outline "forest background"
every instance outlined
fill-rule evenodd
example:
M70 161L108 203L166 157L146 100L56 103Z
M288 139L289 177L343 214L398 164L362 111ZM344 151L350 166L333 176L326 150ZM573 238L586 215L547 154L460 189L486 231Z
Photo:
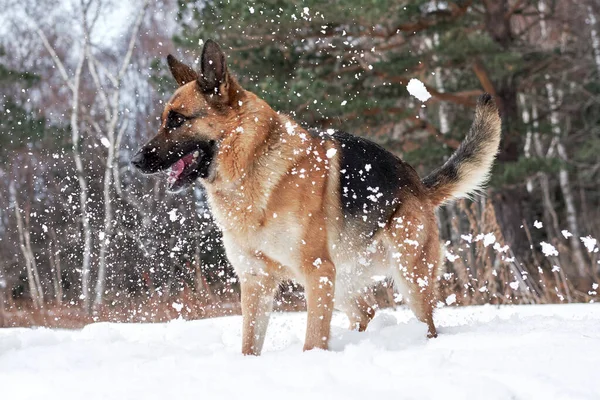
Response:
M195 318L239 312L237 280L227 261L201 187L176 195L165 192L165 179L142 177L128 165L133 152L158 129L160 112L176 85L167 73L165 57L169 52L196 66L202 41L214 38L228 54L230 68L244 86L307 127L342 129L369 138L411 163L422 176L443 163L458 145L470 126L477 96L486 91L494 95L503 117L503 142L486 196L446 206L437 214L446 250L445 272L440 279L440 305L588 302L598 300L600 217L600 4L595 0L327 1L211 1L137 0L125 4L111 0L0 0L0 241L0 326L37 325L75 327L96 320L129 321L162 321L180 317ZM302 289L291 283L282 286L277 302L278 309L302 309ZM378 282L371 299L383 308L401 303L386 280ZM433 97L424 103L409 95L405 86L412 77L423 81Z

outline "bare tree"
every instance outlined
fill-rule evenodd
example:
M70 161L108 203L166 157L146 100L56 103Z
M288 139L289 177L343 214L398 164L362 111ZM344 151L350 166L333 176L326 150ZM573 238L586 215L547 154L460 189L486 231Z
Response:
M11 182L10 191L14 206L16 220L19 237L19 242L21 251L25 260L30 296L36 308L41 309L44 305L44 294L40 278L35 255L32 249L29 227L29 214L27 211L24 220L22 216L22 212L19 204L14 182Z
M82 297L85 309L89 311L91 296L90 290L91 276L92 234L90 222L91 217L88 204L89 194L88 184L83 165L80 145L81 141L79 112L81 108L80 99L81 81L85 60L87 41L82 39L82 48L77 59L76 69L72 77L68 75L65 65L49 42L48 37L31 17L30 22L51 57L53 62L71 93L71 107L70 124L72 144L71 150L76 169L79 188L80 217L84 239L81 274ZM88 11L93 0L80 1L80 13L82 20L86 19Z
M100 246L98 270L98 275L95 288L94 309L102 305L107 271L107 253L114 229L113 220L114 215L112 194L114 171L117 161L115 155L127 126L127 122L121 119L121 98L122 82L129 66L141 24L150 0L145 0L136 17L131 33L126 52L116 73L109 72L109 68L104 65L102 68L111 85L101 82L98 70L101 66L99 60L93 55L92 30L84 18L84 34L87 43L86 47L88 64L104 113L104 129L97 124L93 125L97 132L102 137L102 142L107 149L103 186L103 193L104 215L103 229L100 233Z

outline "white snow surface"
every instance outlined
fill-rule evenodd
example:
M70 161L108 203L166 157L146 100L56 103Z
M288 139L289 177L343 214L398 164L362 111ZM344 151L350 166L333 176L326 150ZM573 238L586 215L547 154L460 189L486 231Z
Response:
M575 305L448 307L437 310L436 319L441 335L436 339L426 340L426 326L415 319L411 312L405 309L379 311L366 333L346 331L347 317L335 313L329 351L302 352L306 313L273 314L262 357L247 357L240 355L241 317L237 316L194 321L179 320L162 324L127 324L95 323L77 331L15 328L0 329L0 386L2 399L274 399L489 399L600 399L597 358L600 353L600 306L593 304Z

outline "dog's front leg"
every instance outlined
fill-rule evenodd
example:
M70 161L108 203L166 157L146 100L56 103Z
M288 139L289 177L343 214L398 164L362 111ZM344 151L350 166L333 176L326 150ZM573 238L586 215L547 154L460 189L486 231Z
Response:
M315 258L307 268L305 275L306 280L305 289L308 319L304 348L305 351L316 348L327 349L330 333L330 327L334 303L335 277L335 266L329 259Z
M241 274L241 297L243 320L242 354L247 355L260 355L265 338L268 323L273 304L273 298L277 283L273 276L268 275L265 271L260 271L256 273L248 272Z

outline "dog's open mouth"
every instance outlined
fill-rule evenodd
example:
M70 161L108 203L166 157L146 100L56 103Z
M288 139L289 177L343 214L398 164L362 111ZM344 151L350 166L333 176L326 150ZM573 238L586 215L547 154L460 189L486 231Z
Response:
M184 178L192 172L198 165L198 161L201 154L200 150L197 150L192 153L188 154L177 161L165 170L168 176L167 183L171 189L176 183Z
M175 162L168 168L164 171L167 175L167 182L169 191L173 192L177 192L190 185L199 178L208 178L214 154L214 147L212 143L200 149L197 149L192 152L187 154Z

